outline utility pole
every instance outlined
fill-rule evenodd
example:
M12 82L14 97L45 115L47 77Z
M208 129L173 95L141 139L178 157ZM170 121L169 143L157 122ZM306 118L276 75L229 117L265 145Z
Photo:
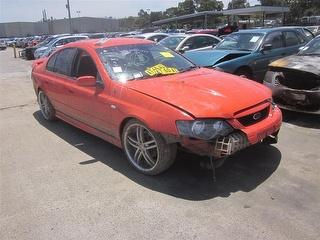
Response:
M72 33L72 24L71 20L70 5L69 0L67 0L67 2L66 7L68 11L69 25L69 32Z

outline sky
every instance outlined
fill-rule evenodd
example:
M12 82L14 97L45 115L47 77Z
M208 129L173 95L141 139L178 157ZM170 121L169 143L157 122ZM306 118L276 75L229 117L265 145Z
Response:
M155 11L162 11L170 7L176 6L182 0L70 0L71 12L72 17L82 16L97 17L112 17L116 18L128 16L136 16L140 9ZM42 10L46 9L48 17L59 19L67 17L66 0L0 0L0 22L30 21L40 21L42 18ZM254 5L259 2L256 0L249 0L250 4ZM225 8L230 0L223 0Z

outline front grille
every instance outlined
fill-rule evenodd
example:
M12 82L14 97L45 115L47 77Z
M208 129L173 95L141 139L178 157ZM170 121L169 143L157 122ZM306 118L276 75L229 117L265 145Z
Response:
M269 110L269 106L259 111L243 117L238 118L237 120L244 126L248 126L259 122L266 118L268 115Z

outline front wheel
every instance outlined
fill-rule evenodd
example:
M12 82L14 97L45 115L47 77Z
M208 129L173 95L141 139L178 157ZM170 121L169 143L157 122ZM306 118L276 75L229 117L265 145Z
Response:
M55 119L55 110L50 102L50 101L43 91L41 89L38 94L38 102L42 115L46 120L51 121Z
M122 137L122 143L127 157L130 163L139 171L145 174L150 175L156 175L168 169L173 163L175 159L176 155L177 148L176 144L170 144L166 143L162 136L158 133L151 130L146 126L142 123L136 120L131 120L125 125Z

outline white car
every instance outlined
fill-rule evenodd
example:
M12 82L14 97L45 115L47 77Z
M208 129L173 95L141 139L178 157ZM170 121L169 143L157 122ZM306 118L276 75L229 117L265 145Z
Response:
M57 48L61 47L66 44L68 43L77 41L82 40L89 39L89 37L87 36L83 36L79 35L77 36L65 36L54 39L47 45L39 48L34 52L34 55L35 59L41 58L43 57L47 57Z
M172 35L160 41L159 43L166 47L179 52L183 53L187 51L191 51L202 50L210 49L216 46L221 40L221 39L215 36L207 34L194 34L190 35L182 34L178 34L176 35Z
M169 34L163 33L145 33L143 34L142 34L130 36L132 38L136 38L150 40L156 42L158 42L170 36Z

